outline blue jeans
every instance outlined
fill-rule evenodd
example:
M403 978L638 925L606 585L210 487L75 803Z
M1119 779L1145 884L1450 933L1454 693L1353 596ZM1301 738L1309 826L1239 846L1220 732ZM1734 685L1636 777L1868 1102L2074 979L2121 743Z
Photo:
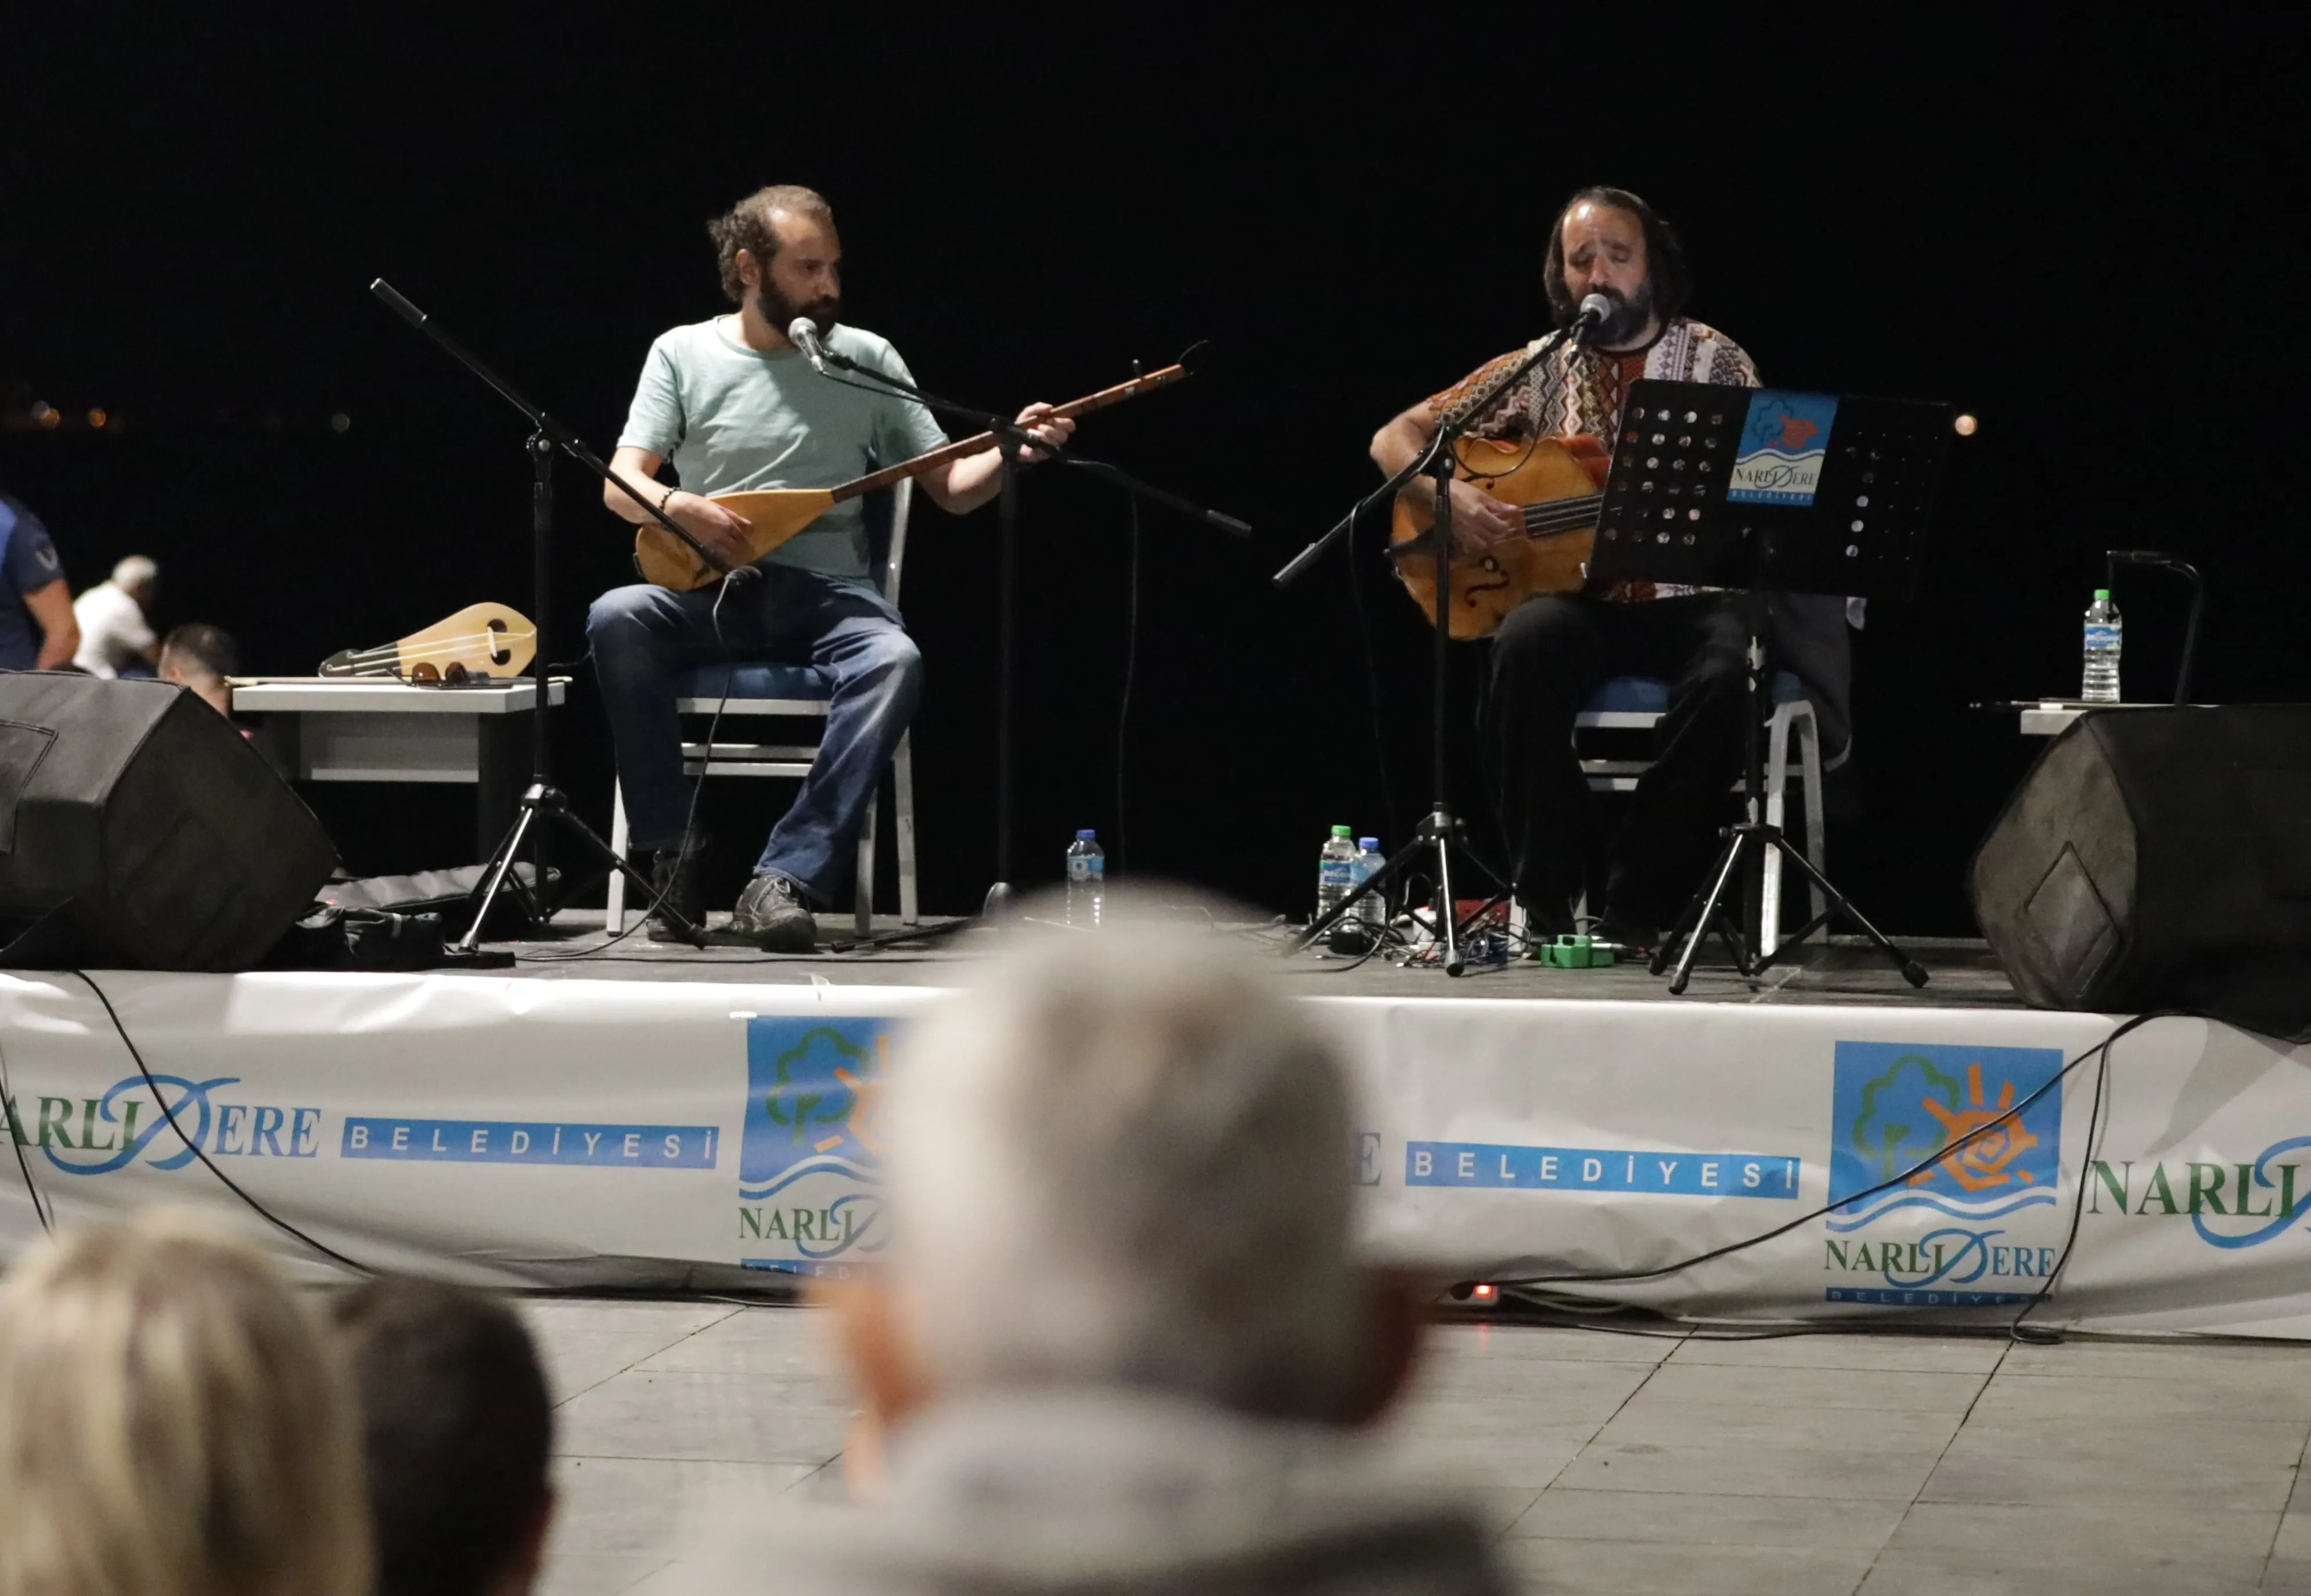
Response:
M633 846L667 849L679 843L691 807L693 783L683 774L676 704L682 674L698 667L731 661L813 665L833 682L832 700L819 753L798 796L772 829L754 871L782 876L821 906L833 903L847 879L859 835L884 771L912 717L920 692L921 658L895 609L871 589L788 566L765 565L760 577L731 589L721 602L719 636L713 613L718 589L683 593L646 584L618 588L600 597L589 610L588 632L611 728Z

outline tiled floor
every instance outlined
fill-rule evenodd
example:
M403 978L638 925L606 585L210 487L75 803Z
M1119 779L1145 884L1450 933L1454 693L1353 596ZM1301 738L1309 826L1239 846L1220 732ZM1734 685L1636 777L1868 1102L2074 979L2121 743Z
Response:
M1849 1593L2270 1592L2311 1596L2311 1495L2295 1489L2311 1426L2311 1347L2117 1343L2021 1348L1985 1339L1827 1336L1735 1341L1461 1324L1438 1330L1418 1388L1375 1442L1417 1478L1460 1481L1501 1535L1504 1559L1532 1592ZM547 1596L612 1596L648 1581L673 1562L684 1511L704 1500L730 1513L787 1489L836 1489L848 1403L819 1343L824 1321L809 1310L554 1300L526 1304L557 1389L562 1512L547 1570Z

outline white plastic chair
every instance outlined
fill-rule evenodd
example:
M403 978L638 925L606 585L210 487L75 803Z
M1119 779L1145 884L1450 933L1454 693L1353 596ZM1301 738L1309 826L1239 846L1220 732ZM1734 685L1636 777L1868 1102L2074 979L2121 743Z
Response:
M754 717L825 720L833 689L824 675L812 667L759 663L698 667L683 678L676 706L680 715ZM685 741L682 749L686 777L733 776L799 781L807 775L819 751L819 745L715 742L711 750L703 743ZM892 763L900 917L904 924L920 922L911 734L902 734ZM877 588L890 603L897 606L913 485L909 480L891 490L889 547L876 574ZM879 786L859 835L853 920L859 936L870 931L875 885L875 853L880 798ZM609 880L606 922L613 931L624 929L625 879L614 872ZM615 786L610 847L623 856L627 852L629 832L622 785Z
M1796 676L1779 671L1771 685L1775 709L1767 725L1765 819L1776 826L1784 825L1791 778L1802 783L1804 797L1804 852L1817 870L1827 871L1822 778L1825 769L1842 763L1851 749L1844 750L1826 767L1821 758L1818 720ZM1651 677L1617 676L1607 679L1575 719L1576 740L1580 729L1632 730L1652 728L1668 711L1669 684ZM1783 860L1776 850L1766 855L1757 944L1761 953L1770 953L1779 945L1783 902ZM1651 760L1583 758L1580 765L1593 791L1629 791L1652 763ZM1815 915L1827 911L1827 899L1818 887L1808 885ZM1797 763L1790 763L1792 738L1796 744Z

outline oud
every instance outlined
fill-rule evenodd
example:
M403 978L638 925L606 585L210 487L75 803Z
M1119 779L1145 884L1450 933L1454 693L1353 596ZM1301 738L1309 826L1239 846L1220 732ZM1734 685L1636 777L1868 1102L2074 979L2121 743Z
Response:
M1454 550L1448 563L1448 632L1454 640L1469 641L1492 635L1510 610L1532 594L1577 592L1583 585L1602 496L1599 490L1602 469L1610 458L1597 439L1585 435L1527 442L1463 437L1456 440L1454 478L1522 511L1523 534L1480 550ZM1435 569L1428 534L1434 523L1430 496L1408 490L1399 493L1393 510L1390 550L1400 579L1431 624L1435 619Z
M833 487L775 489L711 495L711 501L749 521L743 563L754 563L812 524L833 507L994 446L994 433L982 432ZM645 581L680 591L692 591L712 585L724 575L662 527L646 523L636 529L634 554L636 568ZM1180 381L1191 373L1187 363L1174 364L1056 407L1056 415L1072 419Z

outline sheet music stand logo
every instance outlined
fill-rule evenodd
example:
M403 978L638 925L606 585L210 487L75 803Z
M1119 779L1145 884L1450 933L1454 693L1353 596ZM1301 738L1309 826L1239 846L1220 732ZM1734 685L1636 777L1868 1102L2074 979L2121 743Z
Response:
M1836 397L1761 388L1752 394L1725 493L1726 501L1804 507L1813 504L1838 406Z
M748 1099L741 1129L739 1230L741 1245L763 1255L741 1258L746 1265L811 1272L826 1260L873 1253L882 1248L878 1109L893 1025L883 1018L808 1019L761 1016L747 1021Z

